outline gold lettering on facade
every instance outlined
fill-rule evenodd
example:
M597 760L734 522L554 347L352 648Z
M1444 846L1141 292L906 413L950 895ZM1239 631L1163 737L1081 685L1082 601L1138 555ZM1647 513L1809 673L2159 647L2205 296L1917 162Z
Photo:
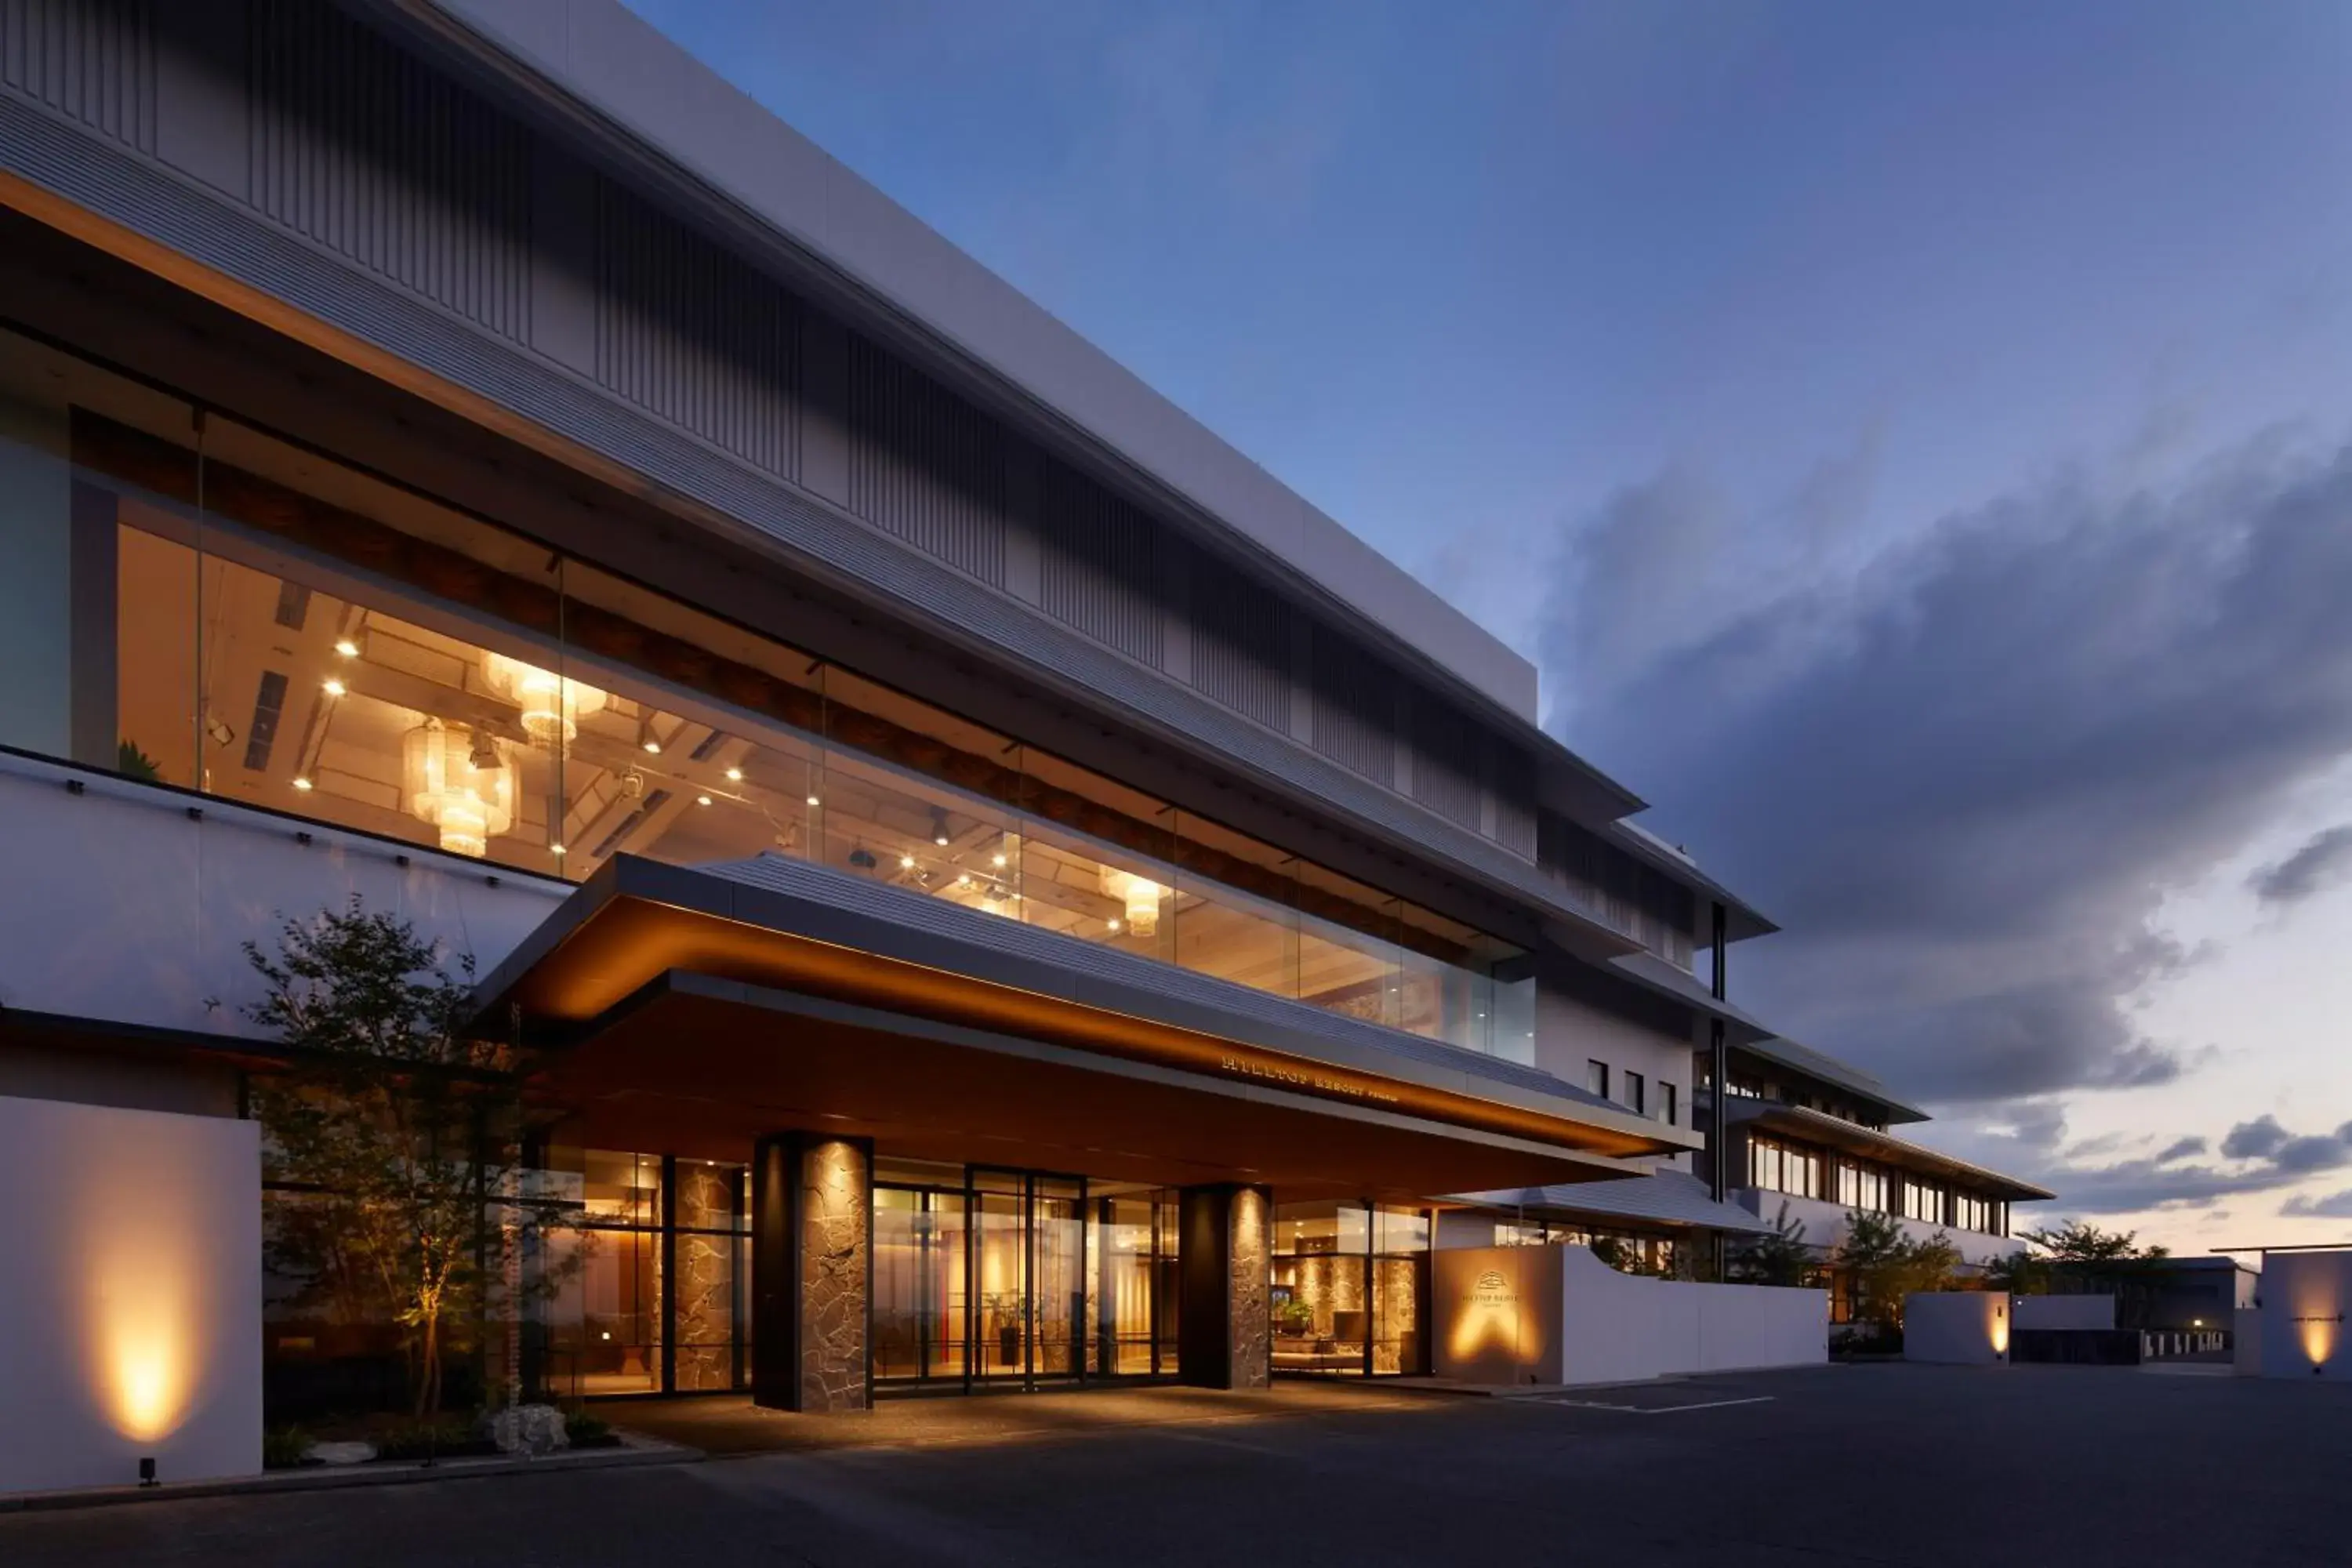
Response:
M1361 1082L1341 1079L1311 1068L1296 1068L1271 1061L1225 1055L1220 1058L1219 1069L1234 1075L1312 1091L1388 1104L1398 1103L1397 1094Z

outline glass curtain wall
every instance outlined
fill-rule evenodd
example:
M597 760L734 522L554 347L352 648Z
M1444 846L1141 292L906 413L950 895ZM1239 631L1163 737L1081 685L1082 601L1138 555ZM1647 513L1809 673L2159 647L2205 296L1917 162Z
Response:
M690 866L793 857L1467 1048L1532 1059L1534 988L1525 952L1487 935L585 563L411 489L0 331L0 637L22 677L0 700L0 743L289 812L488 863L577 879L619 851Z
M539 1178L551 1194L575 1206L578 1226L550 1240L544 1264L549 1294L535 1309L536 1331L526 1349L525 1382L562 1396L726 1391L749 1386L751 1348L749 1178L745 1164L614 1151L561 1149L551 1152Z
M1272 1268L1273 1367L1278 1373L1358 1376L1423 1373L1427 1370L1426 1333L1431 1217L1427 1212L1344 1202L1283 1205L1277 1209Z
M874 1197L874 1366L877 1384L1034 1384L1102 1377L1158 1375L1175 1371L1176 1203L1165 1190L1038 1173L973 1168L964 1173L887 1161L878 1168Z

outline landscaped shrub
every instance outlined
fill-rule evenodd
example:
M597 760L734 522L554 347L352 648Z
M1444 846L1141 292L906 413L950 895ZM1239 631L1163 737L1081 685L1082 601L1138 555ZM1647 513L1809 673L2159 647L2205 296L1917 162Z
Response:
M313 1440L309 1433L295 1426L265 1431L263 1451L265 1468L274 1469L297 1468L305 1462L307 1453Z
M569 1411L564 1417L567 1441L572 1448L614 1446L619 1442L609 1423L601 1417L581 1411Z

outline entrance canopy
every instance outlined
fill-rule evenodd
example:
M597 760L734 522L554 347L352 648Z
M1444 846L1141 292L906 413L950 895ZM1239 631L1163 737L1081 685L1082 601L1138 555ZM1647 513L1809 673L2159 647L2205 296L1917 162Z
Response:
M784 1128L868 1137L887 1154L1067 1171L1171 1184L1237 1180L1295 1194L1407 1199L1480 1188L1564 1184L1640 1174L1636 1157L1696 1146L1696 1135L1630 1114L1538 1071L779 856L692 870L617 855L481 985L480 1028L540 1048L542 1089L583 1115L591 1142L717 1158Z

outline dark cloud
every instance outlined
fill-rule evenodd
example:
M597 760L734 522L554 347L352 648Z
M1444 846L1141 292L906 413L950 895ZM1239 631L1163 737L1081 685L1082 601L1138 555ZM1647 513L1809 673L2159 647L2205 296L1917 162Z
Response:
M2352 1218L2352 1187L2316 1197L2299 1195L2290 1198L2278 1211L2282 1215L2300 1217Z
M2154 1209L2204 1209L2231 1195L2270 1192L2293 1185L2315 1173L2352 1164L2352 1123L2331 1134L2296 1135L2269 1115L2233 1126L2221 1142L2221 1162L2185 1163L2209 1150L2208 1139L2190 1135L2173 1140L2157 1154L2099 1164L2084 1163L2083 1156L2107 1145L2100 1139L2067 1142L2063 1110L2053 1101L2038 1101L2004 1121L1989 1121L1968 1116L1932 1124L1921 1133L1936 1145L1991 1168L2017 1175L2055 1192L2059 1198L2044 1211L2020 1210L2019 1228L2048 1223L2046 1215L2106 1215Z
M2352 873L2352 823L2321 831L2283 860L2258 869L2249 879L2248 886L2264 904L2295 905Z
M2266 1114L2254 1121L2233 1125L2222 1142L2221 1152L2224 1157L2234 1159L2258 1158L2273 1154L2289 1141L2290 1135L2273 1115Z
M1658 803L1659 826L1788 928L1733 953L1733 994L1766 1018L1931 1100L1991 1100L2072 1089L2142 1087L2176 1078L2193 1053L2140 1033L2121 1000L2200 957L2148 933L2163 893L2208 873L2266 826L2288 792L2352 750L2352 449L2317 456L2260 441L2220 457L2168 494L2109 495L2089 479L2064 477L1937 525L1849 571L1822 568L1797 584L1754 565L1755 547L1706 486L1679 472L1622 493L1573 537L1540 633L1557 731ZM1823 559L1802 537L1788 547L1802 560Z

